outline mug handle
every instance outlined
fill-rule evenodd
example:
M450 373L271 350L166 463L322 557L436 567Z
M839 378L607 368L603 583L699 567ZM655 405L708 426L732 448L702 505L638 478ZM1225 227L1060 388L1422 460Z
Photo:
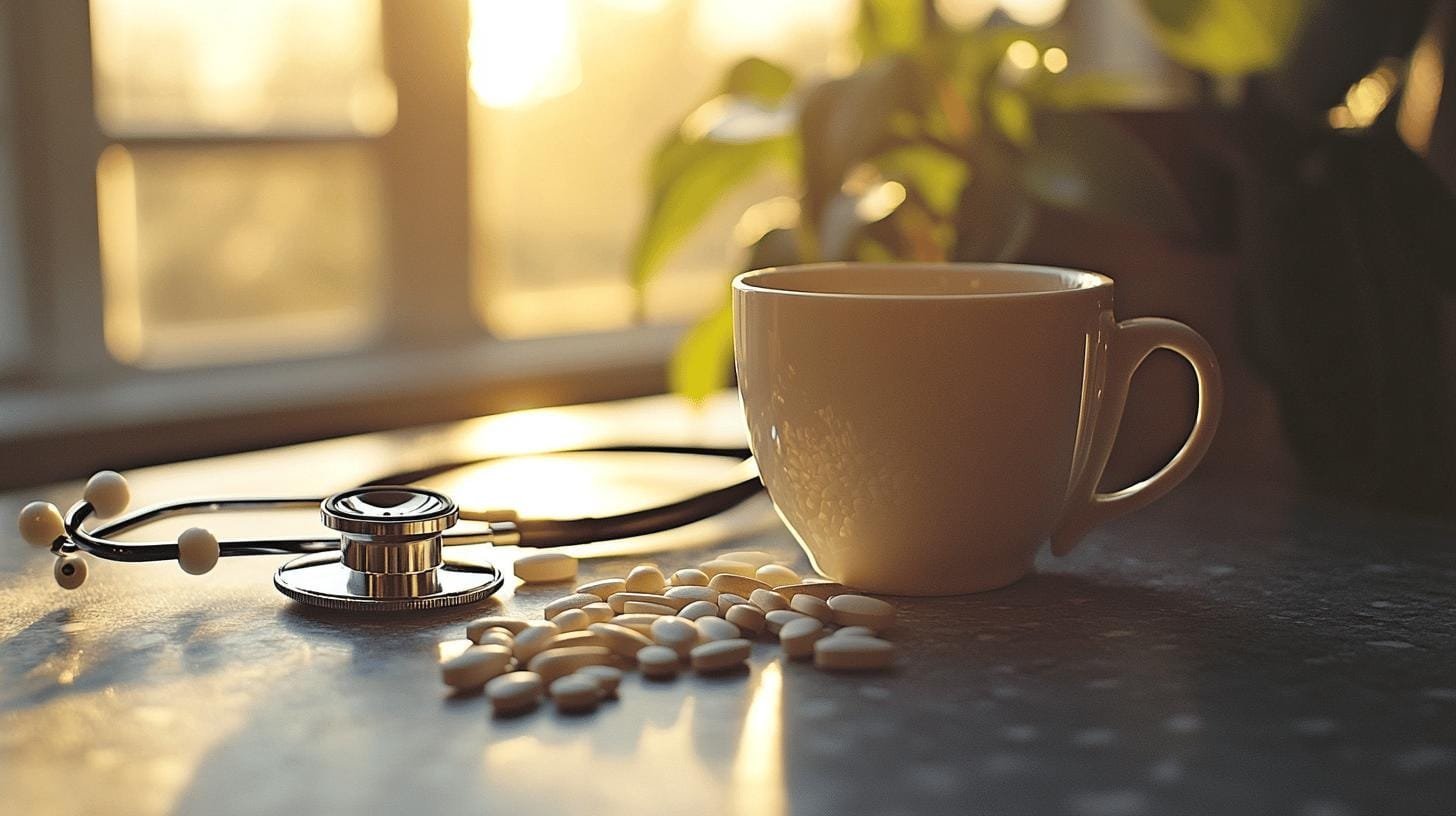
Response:
M1223 391L1220 369L1210 344L1186 324L1163 318L1135 318L1117 323L1111 337L1103 396L1089 441L1090 448L1086 467L1069 493L1067 506L1051 537L1052 552L1059 556L1067 554L1094 526L1141 508L1166 494L1191 473L1207 452L1218 425L1222 407ZM1181 448L1165 466L1149 478L1112 493L1100 493L1096 489L1106 467L1121 422L1132 377L1143 361L1156 349L1169 349L1186 359L1195 371L1198 387L1198 407L1193 429Z

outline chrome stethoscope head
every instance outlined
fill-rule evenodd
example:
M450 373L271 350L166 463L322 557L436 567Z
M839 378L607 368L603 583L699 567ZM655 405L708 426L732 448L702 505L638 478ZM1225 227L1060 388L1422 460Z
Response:
M281 566L274 575L274 586L290 598L324 608L387 611L441 608L478 602L498 590L504 578L493 566L444 560L443 534L459 520L459 510L453 501L439 492L407 486L369 486L337 493L321 503L322 523L340 534L340 551L305 555Z

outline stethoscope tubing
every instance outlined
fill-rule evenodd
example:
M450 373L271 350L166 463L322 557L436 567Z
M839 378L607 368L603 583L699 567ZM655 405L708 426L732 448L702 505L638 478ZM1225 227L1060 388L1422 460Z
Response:
M673 529L712 516L736 506L763 488L750 452L744 448L637 445L620 445L552 450L518 455L545 455L565 453L611 453L634 452L717 456L743 459L731 483L679 501L611 516L568 519L514 519L510 521L486 521L486 530L442 533L444 545L508 542L522 547L551 548L632 537ZM172 516L228 511L318 508L326 497L250 497L193 499L164 503L130 513L88 531L82 526L95 512L84 499L71 507L64 518L69 540L58 544L58 552L79 550L111 561L144 562L178 559L180 549L175 541L118 542L111 536ZM287 537L219 540L219 557L318 553L339 548L339 539L335 537ZM425 468L386 474L364 485L405 485L461 468L515 457L511 455L438 463ZM462 519L492 513L461 511Z

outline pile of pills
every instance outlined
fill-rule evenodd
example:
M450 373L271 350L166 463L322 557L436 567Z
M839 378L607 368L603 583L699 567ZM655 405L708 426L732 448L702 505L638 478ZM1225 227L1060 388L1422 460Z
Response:
M879 636L894 625L896 608L882 600L851 593L838 583L805 579L764 552L733 552L666 577L656 565L638 564L624 577L592 581L545 605L544 620L528 621L504 616L483 617L466 625L467 647L439 665L444 683L458 690L482 689L498 716L533 710L547 696L561 712L586 712L616 695L624 670L639 669L645 677L667 681L687 669L702 674L728 673L746 666L754 638L775 637L786 659L811 660L817 668L830 671L870 671L891 667L896 648ZM551 583L575 579L578 560L559 552L522 557L515 564L515 575L527 583Z

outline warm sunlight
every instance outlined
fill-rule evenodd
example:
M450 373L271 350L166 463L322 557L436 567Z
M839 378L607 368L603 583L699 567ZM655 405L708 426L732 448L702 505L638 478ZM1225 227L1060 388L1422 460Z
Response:
M580 84L581 75L576 22L570 0L537 0L527 3L510 0L472 0L469 45L470 69L469 80L472 90L482 103L491 108L513 108L526 106L568 93Z

